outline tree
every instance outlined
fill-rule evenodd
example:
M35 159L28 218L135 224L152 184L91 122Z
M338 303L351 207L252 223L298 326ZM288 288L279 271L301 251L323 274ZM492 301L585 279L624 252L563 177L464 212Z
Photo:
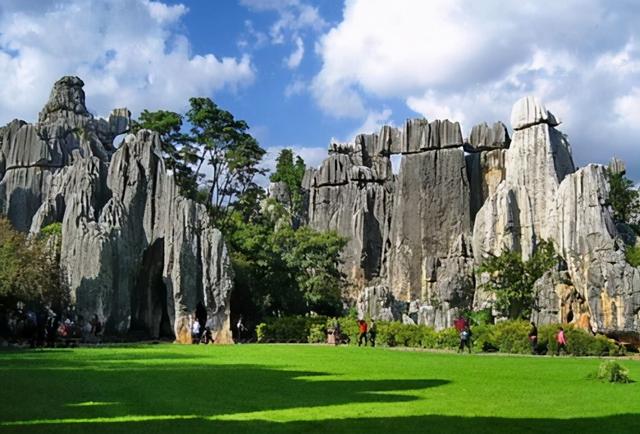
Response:
M290 211L292 219L292 223L296 216L301 214L303 205L302 194L302 182L306 168L304 161L300 156L296 157L294 163L294 154L292 150L286 148L281 150L276 160L276 170L270 177L270 182L281 182L286 185L289 195L289 203L292 205Z
M630 224L636 223L640 212L640 194L638 190L634 188L632 181L625 176L623 172L616 173L608 171L608 178L610 187L609 198L614 215L614 219L618 222Z
M306 227L295 229L288 225L276 225L278 210L271 213L258 213L248 219L237 208L229 214L227 230L227 240L236 277L232 303L235 311L243 313L247 317L257 319L269 316L307 314L313 311L318 313L334 315L340 313L342 307L341 294L345 281L340 269L340 254L347 240L334 233L321 233ZM273 204L276 208L281 205Z
M22 233L15 230L7 219L0 218L0 305L11 305L17 301L32 303L49 303L53 305L60 305L68 300L68 291L63 281L59 265L59 251L60 233L59 224L51 225L43 229L40 236L30 240Z
M144 110L137 121L133 122L132 130L134 133L142 129L147 129L158 132L160 136L163 155L166 167L173 172L176 183L182 195L196 200L198 188L198 178L191 167L197 160L193 147L190 142L189 137L181 132L183 124L183 116L174 112L161 110L152 112Z
M195 174L196 180L203 172L205 166L209 165L211 174L205 181L209 189L207 203L216 222L224 221L230 206L247 191L256 187L254 180L256 175L265 174L267 170L259 167L260 162L266 152L248 132L248 126L245 121L235 119L233 115L227 111L220 109L210 98L190 98L191 107L186 116L191 126L191 131L189 139L192 144L197 160Z
M560 261L551 242L542 241L537 247L532 257L527 261L523 261L520 254L513 252L503 252L500 256L496 256L483 263L478 269L478 273L487 273L488 281L479 286L496 295L496 307L505 316L511 319L528 319L534 306L533 284L545 273Z

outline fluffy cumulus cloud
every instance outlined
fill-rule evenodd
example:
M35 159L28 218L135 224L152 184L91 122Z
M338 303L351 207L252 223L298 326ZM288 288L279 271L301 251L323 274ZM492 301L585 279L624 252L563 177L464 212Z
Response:
M530 94L538 95L565 123L560 127L569 135L577 162L605 161L613 155L622 156L627 162L633 177L640 178L640 163L636 157L640 143L640 51L640 4L632 2L609 2L605 0L569 0L561 2L528 0L517 2L454 0L412 1L346 0L342 20L322 36L315 47L323 65L311 84L316 103L329 115L365 120L380 109L379 101L400 101L413 111L430 119L445 117L461 120L467 133L475 122L499 120L508 121L511 107L518 98Z
M72 0L61 2L44 0L32 1L6 0L0 7L0 75L3 79L0 88L0 123L17 117L33 120L44 103L55 80L64 75L77 75L84 79L89 109L98 115L105 115L114 107L128 106L134 113L144 108L180 110L186 106L189 96L210 94L223 88L232 89L249 84L254 78L254 68L249 57L218 57L212 53L200 55L192 53L189 41L180 31L181 21L189 9L181 4L169 5L159 1L143 0L115 0L107 2L86 0Z

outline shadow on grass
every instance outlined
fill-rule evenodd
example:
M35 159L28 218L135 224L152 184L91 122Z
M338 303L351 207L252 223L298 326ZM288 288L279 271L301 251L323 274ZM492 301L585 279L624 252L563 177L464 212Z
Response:
M32 357L29 353L3 358L0 368L0 433L145 433L284 433L317 432L325 434L337 432L360 433L388 432L479 433L543 433L576 432L582 434L608 432L613 433L640 433L640 414L625 414L616 416L564 419L469 417L435 415L396 417L378 417L333 419L330 410L317 408L332 405L406 402L418 399L411 392L445 385L449 381L438 379L418 379L348 380L322 372L297 371L244 364L223 365L207 364L197 356L168 353L158 354L113 354L96 352L78 359L67 358L68 353L53 353L44 357ZM260 416L246 413L287 409L299 410L298 418L325 416L326 420L312 421L274 422L252 419ZM248 420L219 420L242 417ZM421 397L428 409L428 398Z
M0 432L7 433L87 433L95 434L112 433L187 433L191 434L212 433L392 433L428 433L449 434L472 433L483 434L510 433L577 433L584 434L609 432L619 434L637 434L640 429L640 414L623 414L613 416L586 418L560 419L542 419L444 416L438 415L420 416L340 419L330 419L319 421L296 421L283 423L257 420L235 421L208 420L201 418L187 419L170 419L158 421L130 422L115 423L111 422L26 426L7 426L0 428Z
M257 365L215 365L194 361L171 361L176 355L163 354L159 358L148 357L145 364L136 362L141 359L121 358L88 359L18 358L0 366L0 432L10 429L20 432L72 432L69 430L108 432L112 429L140 428L141 424L125 422L108 423L115 418L123 421L131 415L141 415L148 419L142 426L152 426L158 422L172 433L171 424L161 420L186 416L196 419L182 420L186 431L190 423L195 423L194 429L208 430L213 421L199 418L262 411L357 403L402 402L418 399L409 392L448 384L445 380L425 379L344 380L334 376L329 378L326 373L272 369ZM12 423L24 423L24 426L11 426ZM158 425L160 432L165 429Z

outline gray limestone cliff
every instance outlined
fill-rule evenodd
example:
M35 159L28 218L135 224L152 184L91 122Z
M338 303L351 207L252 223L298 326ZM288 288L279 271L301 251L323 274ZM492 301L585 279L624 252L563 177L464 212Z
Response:
M15 120L2 129L0 169L0 209L17 228L35 233L50 223L62 222L61 266L79 312L87 317L97 314L111 333L140 332L152 337L173 336L180 342L190 342L190 322L199 303L207 312L207 323L218 342L231 342L229 318L232 275L229 257L220 232L214 228L204 207L180 195L172 176L167 173L161 156L159 134L146 130L127 135L117 148L113 144L114 138L129 129L129 112L125 109L116 109L107 120L94 118L86 109L82 81L76 77L65 77L57 82L35 126Z
M626 263L624 253L628 228L613 223L608 198L608 184L604 167L592 165L576 170L568 140L557 128L559 119L534 97L525 97L515 103L511 114L512 137L502 122L474 126L467 140L463 140L458 123L447 121L408 120L401 129L385 126L377 134L359 135L353 145L331 144L328 157L319 168L309 170L303 186L308 196L309 224L319 230L334 229L350 240L344 253L345 266L360 316L370 315L383 319L394 318L446 328L463 309L491 307L494 299L479 288L485 276L475 275L475 270L485 259L511 250L528 259L542 240L551 241L562 258L564 268L548 271L533 287L537 300L533 318L541 323L569 322L593 331L640 331L640 271ZM391 172L389 157L400 154L400 170L396 175ZM614 158L609 167L612 172L624 172L624 163Z

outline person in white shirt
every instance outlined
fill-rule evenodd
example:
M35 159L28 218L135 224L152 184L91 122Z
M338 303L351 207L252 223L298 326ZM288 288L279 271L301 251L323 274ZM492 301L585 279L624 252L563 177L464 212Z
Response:
M195 319L192 326L192 342L194 343L198 343L200 336L200 324L198 320L199 319Z

